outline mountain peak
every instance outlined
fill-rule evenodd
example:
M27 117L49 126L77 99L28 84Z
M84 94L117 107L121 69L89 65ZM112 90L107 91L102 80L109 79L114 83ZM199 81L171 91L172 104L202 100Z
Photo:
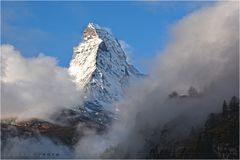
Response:
M137 69L127 63L126 59L126 55L121 46L116 38L103 27L89 22L83 33L83 38L79 45L74 48L72 60L71 59L69 70L70 74L74 76L78 87L84 91L86 100L105 106L114 102L120 99L124 94L124 88L134 79L141 75Z
M110 30L104 27L101 27L97 24L91 23L90 22L84 30L83 37L83 38L85 41L89 39L95 38L99 38L101 39L105 37L107 36L105 35L111 35L110 31L108 31Z
M98 35L96 29L93 24L94 23L89 23L87 27L85 29L83 34L83 38L86 42L88 39L96 38L98 37Z
M86 27L94 28L94 24L91 22L87 24L89 25Z
M87 28L100 29L102 28L97 24L90 22L89 24L88 22Z

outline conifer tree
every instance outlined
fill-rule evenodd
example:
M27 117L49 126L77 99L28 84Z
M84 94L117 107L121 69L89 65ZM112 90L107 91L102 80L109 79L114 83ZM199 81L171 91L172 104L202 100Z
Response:
M189 96L198 96L199 95L196 89L192 86L191 86L188 91Z
M237 97L235 96L234 95L230 101L229 106L230 110L234 110L232 111L237 110L239 109L239 101Z
M228 110L226 101L224 99L223 106L223 114L226 114Z

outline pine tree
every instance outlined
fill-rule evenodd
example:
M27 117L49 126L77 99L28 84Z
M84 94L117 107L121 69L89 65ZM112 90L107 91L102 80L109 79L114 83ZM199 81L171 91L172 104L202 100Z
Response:
M188 91L189 96L198 96L199 95L196 89L192 86L191 86Z
M226 101L224 99L223 106L223 114L226 114L228 110Z
M237 97L235 96L234 95L230 101L229 106L230 110L234 111L239 109L239 101Z

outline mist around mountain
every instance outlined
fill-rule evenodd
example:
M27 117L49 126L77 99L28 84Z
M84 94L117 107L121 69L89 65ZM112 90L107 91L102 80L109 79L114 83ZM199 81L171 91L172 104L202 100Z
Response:
M103 158L219 158L217 159L239 158L239 22L239 14L238 2L217 2L216 4L206 7L192 13L181 20L172 27L172 40L161 54L153 60L150 72L145 77L132 66L127 63L125 54L117 40L111 35L99 33L105 30L91 23L85 30L82 40L75 50L69 69L57 66L57 62L54 58L43 55L33 58L25 58L10 44L1 46L2 58L2 73L1 77L2 89L1 142L2 158ZM121 85L127 81L128 77L139 77L126 84ZM110 39L110 43L101 43L107 41L103 38Z

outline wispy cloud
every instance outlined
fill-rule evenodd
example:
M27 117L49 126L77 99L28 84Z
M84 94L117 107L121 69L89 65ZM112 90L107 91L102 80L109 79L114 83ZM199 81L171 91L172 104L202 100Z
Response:
M127 61L131 63L131 61L133 53L133 47L125 41L123 40L119 40L119 42L122 48L126 54L127 56Z

